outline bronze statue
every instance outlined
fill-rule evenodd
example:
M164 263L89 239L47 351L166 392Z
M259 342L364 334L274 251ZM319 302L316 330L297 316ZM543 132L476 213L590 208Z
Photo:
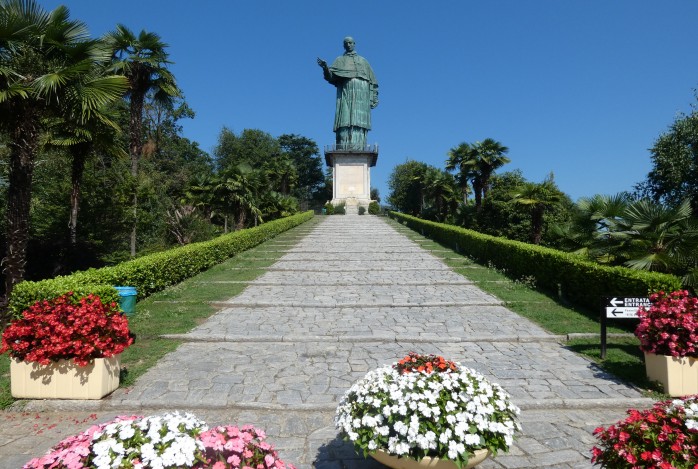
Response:
M355 52L355 43L352 37L345 37L344 42L345 53L337 58L329 68L325 61L318 57L317 64L322 67L324 78L337 88L336 108L334 126L338 150L362 150L367 146L366 139L367 133L371 128L371 110L378 105L378 84L369 62Z

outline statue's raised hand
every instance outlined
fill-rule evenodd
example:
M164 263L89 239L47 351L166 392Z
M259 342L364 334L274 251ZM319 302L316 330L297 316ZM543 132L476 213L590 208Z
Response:
M323 69L327 69L327 65L326 61L323 60L319 58L317 60L318 65L322 67Z

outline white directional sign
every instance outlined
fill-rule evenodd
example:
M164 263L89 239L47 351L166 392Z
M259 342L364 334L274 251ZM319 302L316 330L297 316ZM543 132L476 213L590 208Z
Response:
M649 308L650 304L649 298L635 297L615 297L606 299L606 317L611 318L638 318L637 311L639 307Z

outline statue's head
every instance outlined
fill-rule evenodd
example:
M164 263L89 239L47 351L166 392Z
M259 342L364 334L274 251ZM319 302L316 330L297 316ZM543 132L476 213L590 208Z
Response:
M343 42L345 51L350 52L354 51L355 47L355 43L354 39L350 36L346 36L348 37L345 37Z

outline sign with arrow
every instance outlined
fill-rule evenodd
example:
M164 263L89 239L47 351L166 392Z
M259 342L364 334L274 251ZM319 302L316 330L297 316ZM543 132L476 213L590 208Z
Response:
M602 300L602 305L600 317L601 335L600 333L601 343L601 358L605 360L607 344L607 323L608 319L639 319L637 310L641 307L649 308L651 304L649 298L643 297L604 297Z
M640 307L649 308L650 304L649 298L637 297L607 297L605 303L606 318L638 318L637 312Z

